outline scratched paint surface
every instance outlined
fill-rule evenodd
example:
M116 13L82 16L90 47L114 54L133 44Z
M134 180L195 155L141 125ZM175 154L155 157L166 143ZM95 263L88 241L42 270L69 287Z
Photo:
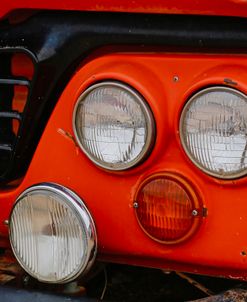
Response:
M219 15L228 16L236 16L247 17L247 1L243 0L217 0L213 1L207 0L181 0L177 1L173 0L135 0L130 1L122 0L100 0L102 1L94 0L89 1L67 0L62 1L58 0L49 1L47 0L38 0L34 1L28 0L16 0L14 1L2 0L0 6L0 18L17 9L42 9L65 10L98 11L123 12L158 13L181 14Z

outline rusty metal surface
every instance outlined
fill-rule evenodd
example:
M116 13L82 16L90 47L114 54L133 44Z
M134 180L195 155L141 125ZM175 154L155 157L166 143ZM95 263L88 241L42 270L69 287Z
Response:
M243 289L232 289L234 290L229 290L221 294L197 300L190 301L193 302L247 302L247 290Z
M0 285L2 285L6 284L11 281L15 279L17 277L6 274L0 273Z
M7 251L7 252L1 255L0 256L0 274L4 273L6 274L10 274L15 276L19 275L23 275L24 271L23 270L17 262L11 252Z
M23 269L20 266L16 261L12 253L8 250L7 249L4 253L0 254L0 285L4 285L7 284L12 281L15 280L16 284L20 284L22 278L24 273Z
M135 302L137 301L148 302L152 300L157 302L161 301L178 302L186 301L197 302L247 302L247 288L239 288L225 291L228 288L233 288L240 284L236 281L212 278L208 280L204 277L188 275L183 273L173 273L165 274L162 271L142 268L114 265L110 265L107 270L100 269L98 273L88 282L84 286L83 281L71 289L72 284L60 286L43 284L27 276L23 270L18 264L10 251L0 254L0 296L0 301L10 302L19 301L41 302L56 301L99 301L103 297L103 301L126 302ZM224 292L204 298L206 294L210 296L213 292L218 293L224 291ZM83 289L83 291L78 293L76 289ZM222 285L215 285L220 282ZM1 286L6 285L10 287Z

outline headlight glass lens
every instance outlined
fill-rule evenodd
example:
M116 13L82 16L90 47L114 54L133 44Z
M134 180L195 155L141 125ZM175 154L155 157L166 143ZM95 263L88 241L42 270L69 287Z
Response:
M247 97L242 93L233 89L225 87L212 87L201 91L192 97L185 106L182 113L180 123L180 133L183 146L190 159L201 169L208 174L221 178L229 179L239 177L246 174L247 156Z
M10 219L10 240L13 251L17 259L24 269L31 275L41 281L52 283L62 283L70 281L87 270L93 260L96 247L96 234L94 225L92 219L79 197L69 190L53 184L54 185L40 185L29 189L22 194L18 199L12 211Z
M134 90L128 86L117 82L103 82L92 86L85 91L80 97L76 105L74 112L74 130L77 141L81 148L94 163L104 168L112 170L124 170L134 166L145 158L152 146L154 138L154 123L151 111L143 98Z

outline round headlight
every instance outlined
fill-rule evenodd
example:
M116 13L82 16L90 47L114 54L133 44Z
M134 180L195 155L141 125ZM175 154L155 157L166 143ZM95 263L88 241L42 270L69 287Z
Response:
M233 89L225 87L211 87L203 90L196 94L188 101L183 110L180 121L180 133L182 144L188 156L200 169L209 174L220 178L231 179L239 177L246 174L247 160L247 97L242 93Z
M96 233L93 221L87 209L79 197L71 191L61 186L53 184L42 184L30 188L23 192L16 202L11 213L10 220L10 240L13 251L20 265L32 276L43 282L54 283L63 283L71 281L80 275L86 273L93 263L96 253Z
M134 90L128 86L117 82L104 82L94 85L87 89L79 98L74 110L74 117L73 126L77 142L81 148L94 163L104 168L111 170L124 170L134 166L145 158L153 145L154 137L154 122L152 114L144 99Z

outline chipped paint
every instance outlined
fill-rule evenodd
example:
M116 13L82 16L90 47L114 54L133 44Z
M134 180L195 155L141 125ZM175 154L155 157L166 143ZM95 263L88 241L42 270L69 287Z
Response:
M238 84L239 83L235 82L231 79L225 78L224 80L224 84L226 84L232 86L237 86Z
M0 17L6 16L9 13L18 9L47 9L83 11L96 11L119 12L128 12L151 13L176 14L189 14L210 15L233 16L247 17L247 0L218 0L214 1L204 0L201 1L189 0L172 1L168 0L137 0L133 1L119 0L100 0L102 1L94 0L89 1L67 0L62 1L58 0L49 1L45 0L38 0L34 1L26 0L17 0L13 1L2 1L0 8Z
M57 130L57 132L67 139L71 140L75 145L77 148L78 146L75 139L72 134L71 134L67 131L64 130L60 128Z

